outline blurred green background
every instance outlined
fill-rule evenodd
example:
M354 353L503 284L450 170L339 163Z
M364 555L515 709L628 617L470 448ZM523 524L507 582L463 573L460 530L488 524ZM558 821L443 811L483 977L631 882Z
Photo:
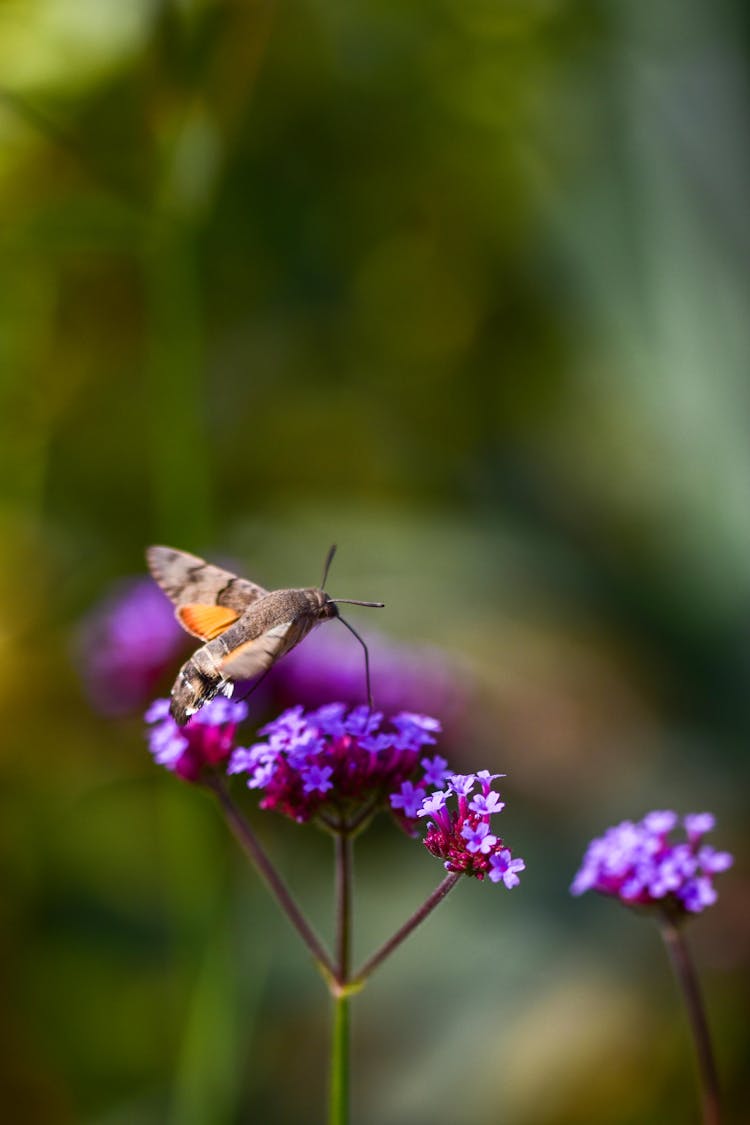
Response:
M225 1125L323 1121L328 1000L297 941L244 864L209 798L152 765L138 716L106 720L88 707L81 685L76 627L121 577L143 573L143 545L161 541L236 563L264 586L315 584L329 542L340 544L329 590L388 603L376 624L401 642L440 645L477 685L456 750L462 767L505 770L503 831L528 870L513 893L466 881L355 1002L354 1119L361 1125L580 1125L698 1121L691 1054L682 1010L655 929L609 902L566 892L590 836L660 806L717 813L716 845L736 852L737 865L717 882L721 901L692 927L732 1122L745 1115L750 927L746 806L750 624L749 268L747 102L750 27L745 6L728 0L434 0L289 0L5 0L0 6L0 345L2 808L2 1116L16 1125ZM382 822L358 846L359 957L387 936L440 878L434 859ZM253 819L323 932L329 933L328 841L262 813ZM355 609L349 617L366 634L373 618Z

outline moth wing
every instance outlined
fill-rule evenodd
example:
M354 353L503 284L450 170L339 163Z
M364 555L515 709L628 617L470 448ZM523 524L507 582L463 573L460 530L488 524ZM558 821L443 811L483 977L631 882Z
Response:
M223 632L241 616L239 611L222 606L192 603L178 606L175 614L179 622L186 631L205 641L213 639Z
M177 607L188 605L219 606L238 611L238 615L267 592L264 588L187 552L163 546L150 546L145 553L152 576Z
M222 674L228 679L235 680L251 679L270 668L276 661L299 643L315 625L315 621L301 616L284 623L273 626L258 637L241 644L223 659L221 663Z

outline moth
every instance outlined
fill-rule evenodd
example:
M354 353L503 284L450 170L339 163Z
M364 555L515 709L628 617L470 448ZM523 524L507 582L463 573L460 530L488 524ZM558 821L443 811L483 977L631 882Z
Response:
M331 598L323 589L336 547L329 550L320 587L268 591L262 587L187 552L164 546L150 546L145 553L152 576L175 605L177 619L186 631L204 642L181 668L171 692L170 714L181 727L208 702L221 693L231 698L236 681L247 680L266 673L273 664L297 645L319 624L338 617L363 646L368 700L372 704L368 647L353 627L339 615L339 602L381 609L385 603Z

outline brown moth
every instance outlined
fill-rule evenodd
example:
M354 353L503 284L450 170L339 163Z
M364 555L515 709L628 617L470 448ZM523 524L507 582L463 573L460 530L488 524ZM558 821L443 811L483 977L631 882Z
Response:
M372 707L367 646L354 628L339 615L337 602L380 608L384 603L331 598L322 588L291 589L271 591L183 551L163 546L150 546L146 552L148 566L155 580L176 606L176 618L185 630L205 642L181 668L171 692L170 714L182 726L206 703L220 693L232 696L235 681L250 679L268 671L275 662L292 649L323 621L338 617L364 647L368 699ZM329 550L322 582L323 587L336 546Z

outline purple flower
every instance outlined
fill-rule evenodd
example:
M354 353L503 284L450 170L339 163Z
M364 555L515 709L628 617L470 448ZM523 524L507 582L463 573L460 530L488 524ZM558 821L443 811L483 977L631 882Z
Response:
M261 809L273 810L302 823L315 818L333 831L348 831L360 825L380 809L388 809L406 833L416 836L422 818L429 818L424 843L430 852L443 859L446 870L513 886L519 882L517 872L524 869L523 860L515 860L501 838L490 830L490 818L505 806L491 786L498 776L485 770L477 774L450 773L442 756L420 757L424 745L434 742L440 726L436 719L406 711L385 720L381 714L359 706L348 712L343 703L332 703L306 714L299 706L285 712L259 732L265 740L233 751L228 764L228 774L247 774L247 787L262 791ZM172 746L165 752L177 754ZM470 802L470 793L479 788Z
M713 830L715 826L715 817L710 813L700 813L698 814L688 814L684 819L684 824L689 839L701 837L708 832Z
M591 842L570 888L575 896L591 889L618 898L626 905L641 907L658 906L673 913L698 913L717 899L711 876L730 867L734 859L729 853L716 851L708 845L702 845L702 836L713 828L715 821L711 813L689 814L682 819L687 839L682 841L670 841L670 834L679 822L677 814L670 811L658 811L647 814L639 823L624 821Z
M437 740L433 736L441 731L441 725L438 719L412 713L405 712L398 715L393 719L393 723L399 733L400 741L414 750L418 750L427 745L434 744Z
M238 748L230 758L228 773L247 773L249 787L262 791L261 807L303 822L317 816L329 826L342 826L381 808L389 809L405 829L412 833L426 790L426 781L418 776L420 750L439 727L437 720L411 713L400 713L387 720L390 729L380 729L386 722L381 714L361 705L348 711L344 703L336 702L306 713L298 706L285 712L258 732L266 738L248 749Z
M426 784L439 787L443 784L448 774L447 768L448 764L447 760L439 755L435 755L432 759L428 758L423 758L420 763L425 772L424 779Z
M211 768L228 759L234 748L234 739L238 724L247 717L247 706L243 701L232 702L223 698L216 698L202 708L186 726L179 727L169 715L169 699L157 699L147 710L145 718L150 727L147 733L150 750L156 762L171 770L186 781L197 782L206 768Z
M333 784L330 780L333 770L333 766L323 765L316 765L312 764L300 773L303 781L303 790L306 794L316 792L323 794L333 788Z
M469 805L470 810L484 816L488 816L501 811L505 807L505 803L501 801L498 793L492 791L486 795L482 794L475 795Z
M461 775L463 774L450 774L449 781L452 791L461 797L465 797L472 791L477 779L475 774Z
M423 799L422 804L417 813L418 818L429 815L438 815L446 806L447 792L438 790Z
M406 781L401 784L400 792L389 795L392 809L401 809L406 818L414 818L418 816L424 799L424 789L416 786L410 781Z
M525 868L523 859L513 859L502 838L490 831L490 816L499 812L504 806L497 793L489 789L494 776L483 770L480 775L450 775L447 789L426 796L417 815L431 817L424 843L431 853L443 859L447 871L462 873L482 880L488 876L492 882L503 881L506 887L511 888L519 882L517 873ZM476 796L469 802L468 797L478 781L484 793ZM457 808L450 808L447 801L452 798Z
M487 823L481 821L475 825L468 821L462 826L461 834L466 841L467 850L473 853L480 852L484 855L488 855L497 841L497 837L491 834Z
M490 881L497 883L502 880L507 889L511 889L520 883L518 872L525 870L525 861L520 858L513 859L507 848L493 854L490 859L491 867L489 874Z
M122 582L82 623L75 642L76 659L91 703L101 713L110 716L124 715L141 709L152 695L163 675L173 664L176 655L184 645L186 636L175 620L173 608L149 578Z
M307 713L299 705L286 711L259 732L265 738L248 748L236 747L228 763L228 774L246 774L248 787L261 791L261 808L275 811L302 823L316 818L329 829L343 832L360 825L380 809L387 809L406 832L416 837L422 818L429 818L424 843L431 853L443 859L447 870L483 879L489 874L494 882L502 878L507 886L515 885L524 861L512 861L503 840L490 829L490 818L505 806L491 786L497 776L485 770L477 774L451 774L445 757L422 757L423 746L433 743L441 725L435 718L406 711L389 718L361 706L349 711L338 701ZM495 857L502 852L511 866L498 867ZM469 795L479 787L480 791L469 805Z

